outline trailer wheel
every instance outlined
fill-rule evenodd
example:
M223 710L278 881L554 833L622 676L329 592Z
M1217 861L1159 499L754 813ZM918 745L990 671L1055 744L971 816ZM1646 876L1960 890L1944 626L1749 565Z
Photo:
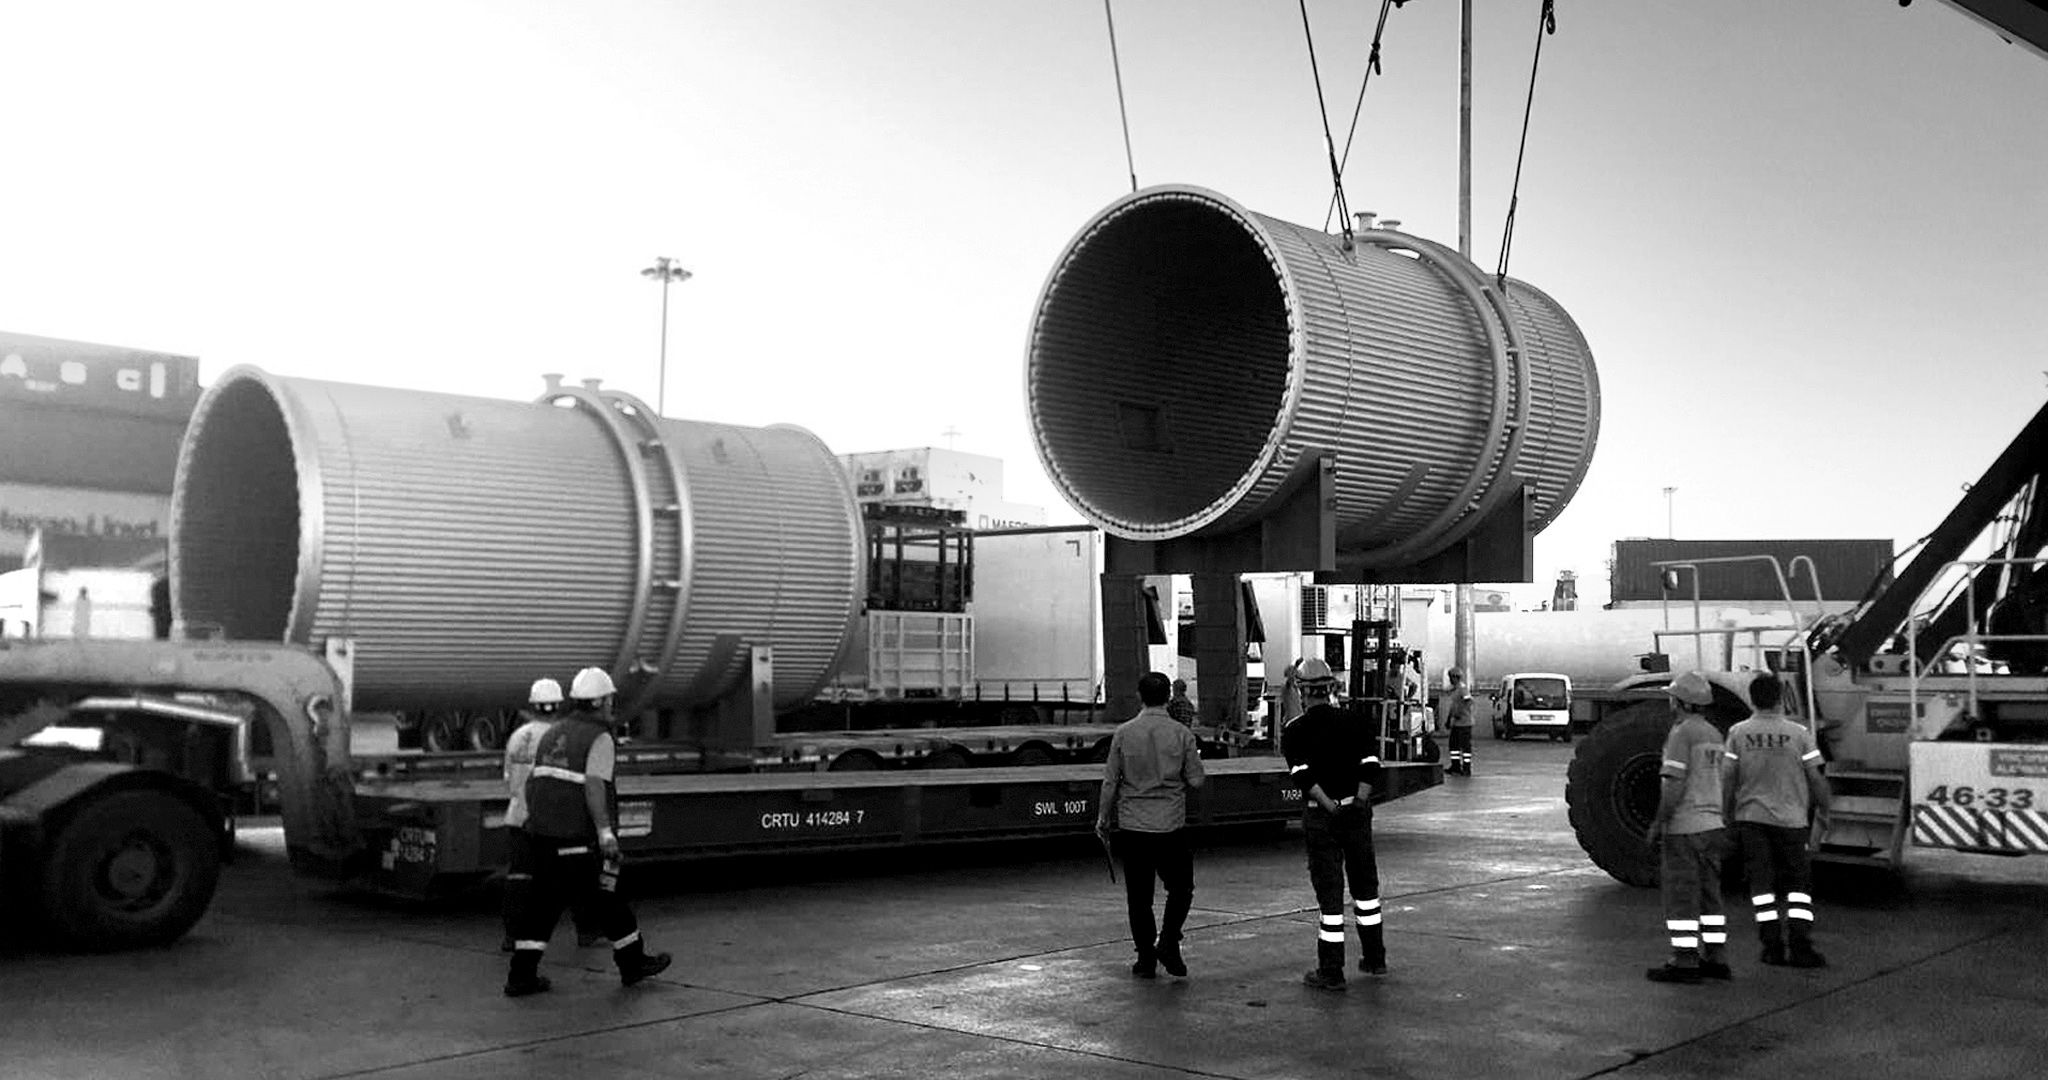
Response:
M220 838L205 817L182 799L164 791L134 790L100 796L65 821L47 850L41 885L41 910L51 929L70 946L84 951L104 951L168 944L186 933L204 913L216 889L220 870Z
M1050 766L1057 763L1058 758L1054 751L1044 743L1032 742L1021 746L1010 754L1006 763L1011 766L1026 767Z
M497 751L503 749L510 729L507 718L500 713L486 712L470 716L465 726L464 743L468 749L478 751Z
M459 713L441 711L427 714L420 723L420 745L423 750L431 752L451 752L463 749L467 734L467 725L465 716Z
M827 767L827 771L878 771L884 769L885 765L881 757L873 751L865 748L853 748L837 755Z
M1658 865L1647 834L1658 804L1663 743L1670 729L1671 713L1667 704L1646 701L1605 718L1577 745L1568 772L1566 796L1569 820L1580 844L1595 864L1618 880L1641 888L1658 884Z
M922 767L928 769L959 769L970 768L973 764L971 755L965 750L957 746L949 746L926 755L922 760Z

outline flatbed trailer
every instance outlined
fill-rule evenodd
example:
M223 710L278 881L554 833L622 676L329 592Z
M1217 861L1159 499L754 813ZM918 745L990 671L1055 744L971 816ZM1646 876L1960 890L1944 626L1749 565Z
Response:
M279 749L279 803L293 867L310 876L400 896L433 898L480 884L504 864L506 794L496 754L358 756L353 752L348 696L352 643L330 640L323 653L274 643L51 640L0 644L0 743L6 746L68 715L60 705L106 692L223 694L246 704ZM865 770L802 769L706 771L721 761L687 748L634 745L623 750L618 781L621 841L631 858L651 862L750 854L792 854L1087 834L1095 821L1102 772L1100 764ZM0 834L7 894L65 914L66 939L88 949L174 941L203 913L218 876L217 844L227 818L217 798L193 779L132 762L37 759L18 749L1 753ZM1191 799L1194 828L1282 823L1300 813L1299 796L1278 756L1208 760L1209 783ZM1375 798L1384 801L1442 782L1434 764L1396 763Z
M631 861L667 862L741 855L786 855L1089 835L1099 806L1102 769L1097 764L894 772L735 773L620 775L618 785L621 846ZM364 844L377 857L357 874L356 883L387 894L420 899L475 887L502 867L505 855L504 786L494 777L401 776L367 779L356 786L354 800ZM1190 828L1283 825L1301 813L1301 797L1280 758L1258 757L1205 761L1208 782L1189 797ZM1431 762L1389 765L1375 802L1401 797L1441 782L1440 768Z

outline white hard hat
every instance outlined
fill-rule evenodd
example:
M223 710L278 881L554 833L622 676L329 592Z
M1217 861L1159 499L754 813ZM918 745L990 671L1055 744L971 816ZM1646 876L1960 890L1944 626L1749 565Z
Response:
M597 667L586 667L575 674L569 696L579 700L594 700L614 695L616 690L612 679L606 671Z
M1311 685L1334 683L1334 675L1326 662L1315 658L1309 658L1301 663L1297 671L1297 678L1300 683Z
M540 678L533 683L529 693L529 703L534 704L560 704L563 700L563 694L560 684L552 678Z

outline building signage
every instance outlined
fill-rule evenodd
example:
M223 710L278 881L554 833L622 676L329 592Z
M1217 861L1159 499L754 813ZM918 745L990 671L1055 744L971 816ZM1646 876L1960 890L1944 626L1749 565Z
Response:
M103 409L138 415L188 417L199 395L197 358L0 331L0 400L30 401L81 408Z
M169 496L0 483L0 569L18 566L31 536L39 529L77 535L142 539L168 538Z

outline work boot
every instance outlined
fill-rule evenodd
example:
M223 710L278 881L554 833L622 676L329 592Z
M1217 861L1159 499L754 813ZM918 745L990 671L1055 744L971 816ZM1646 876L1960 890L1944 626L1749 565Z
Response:
M1362 973L1376 977L1387 976L1389 969L1384 959L1374 961L1362 957L1358 962L1358 970Z
M1725 945L1717 943L1706 947L1702 954L1699 966L1701 974L1704 978L1723 980L1732 980L1732 970L1726 962Z
M1142 957L1132 963L1130 969L1133 976L1142 979L1155 979L1157 974L1157 964L1155 959L1150 957Z
M1788 966L1800 968L1817 968L1826 966L1826 960L1813 949L1810 928L1805 920L1794 920L1789 928L1789 953Z
M520 997L547 992L551 987L551 982L546 976L534 975L525 977L509 977L503 988L503 994L508 997Z
M1187 977L1188 971L1177 942L1171 943L1162 942L1157 949L1157 962L1170 975L1176 977Z
M1683 984L1697 984L1702 981L1702 969L1697 966L1687 967L1668 962L1665 964L1647 969L1646 976L1652 982Z
M1783 945L1775 942L1767 942L1763 947L1759 956L1759 963L1770 966L1787 966L1788 962Z
M622 985L630 987L643 980L658 974L667 969L672 964L672 957L669 953L642 954L629 961L621 959L618 964Z
M1309 970L1304 976L1303 981L1304 985L1315 989L1340 992L1347 989L1347 983L1341 972L1334 973L1319 968Z

